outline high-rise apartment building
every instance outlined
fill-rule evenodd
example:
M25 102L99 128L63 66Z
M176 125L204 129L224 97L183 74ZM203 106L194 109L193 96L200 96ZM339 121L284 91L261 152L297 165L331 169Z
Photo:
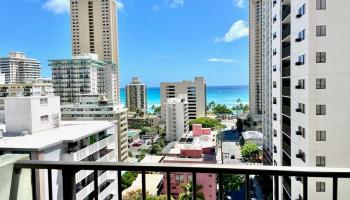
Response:
M273 165L307 167L350 167L350 162L347 158L350 152L348 134L350 87L347 83L350 79L350 68L347 57L350 52L349 38L350 32L349 24L350 18L348 10L350 6L350 1L344 0L298 0L294 1L284 0L273 0L271 5L272 43L272 114L273 142L274 146ZM278 191L281 199L307 199L303 195L303 188L302 177L294 177L284 176L279 182L283 187ZM333 184L331 179L313 178L308 178L308 199L332 199L332 190ZM349 189L350 182L340 179L338 185L338 199L348 199L350 195Z
M80 121L95 121L100 120L116 121L117 127L117 136L116 134L119 149L115 149L119 152L118 153L117 161L126 161L128 157L128 132L127 109L119 105L115 104L111 101L107 100L104 95L87 94L79 96L79 101L73 104L69 104L61 106L61 119L71 121L75 120Z
M194 81L171 82L161 82L161 115L162 121L165 121L166 108L164 104L166 103L168 98L173 98L180 94L187 94L188 107L188 111L189 119L194 119L200 117L206 117L206 83L203 77L195 77Z
M249 13L250 21L250 49L249 53L250 63L249 67L250 71L250 114L254 121L262 121L262 132L264 135L264 155L263 159L265 164L270 165L272 164L272 153L273 149L272 140L272 126L271 115L272 105L271 91L272 93L271 78L272 73L271 66L271 38L276 36L271 36L271 0L249 0L250 15Z
M140 79L137 77L133 77L131 82L125 87L126 97L126 105L129 111L135 111L133 112L140 111L146 114L147 110L147 89L146 85L142 83Z
M72 37L72 45L73 55L79 55L85 53L94 53L98 55L100 60L105 61L109 61L114 64L118 64L118 42L117 19L117 9L115 0L70 0L71 27Z
M28 58L27 58L25 54L21 52L10 52L8 56L9 57L4 57L0 58L0 72L4 74L5 76L5 83L7 84L18 83L24 83L26 80L31 79L36 79L41 77L41 68L40 61L39 63L36 59Z
M166 139L169 141L175 141L179 140L182 136L183 135L189 131L189 127L188 123L189 117L187 95L183 94L181 94L176 97L172 98L168 98L167 101L164 105L165 109L166 127Z
M109 121L60 121L60 102L59 97L52 96L48 97L33 96L31 97L9 97L5 99L6 121L6 131L0 139L0 154L17 153L29 154L31 160L52 161L60 161L73 162L77 161L100 162L115 162L118 156L117 130L116 123ZM64 174L59 170L52 170L51 179L46 170L38 170L33 174L33 180L32 184L35 189L33 192L33 199L52 199L56 200L63 199L63 193L62 186L64 181L68 175ZM72 190L75 191L75 196L70 198L79 200L88 199L94 195L94 170L81 170L69 175L75 176ZM98 173L97 194L99 199L104 199L113 198L117 193L117 175L115 171L101 171ZM47 181L51 180L51 197L49 198L50 193Z
M60 96L61 98L61 104L68 104L73 103L78 100L77 97L81 94L105 94L107 98L118 104L119 102L119 69L117 65L106 62L99 61L96 55L92 54L87 54L79 56L74 56L73 59L50 60L49 64L52 68L52 79L55 95Z
M249 26L250 24L249 33L249 92L249 99L250 113L251 117L255 120L261 121L262 107L262 30L262 0L250 0L249 7Z

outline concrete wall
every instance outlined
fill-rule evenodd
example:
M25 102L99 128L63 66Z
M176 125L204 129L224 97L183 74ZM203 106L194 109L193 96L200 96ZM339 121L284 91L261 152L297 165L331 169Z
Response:
M0 156L0 178L1 182L0 187L0 200L16 199L20 200L33 199L32 191L31 176L31 171L28 169L24 169L19 173L15 173L13 168L16 161L21 160L29 160L29 155L25 154L7 154Z

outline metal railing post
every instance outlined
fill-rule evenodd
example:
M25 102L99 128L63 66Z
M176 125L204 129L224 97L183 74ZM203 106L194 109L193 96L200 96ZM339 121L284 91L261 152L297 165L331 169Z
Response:
M63 199L66 200L75 200L76 198L76 189L75 184L76 186L75 179L75 172L73 169L67 168L69 169L62 169L63 185Z
M251 199L249 197L250 184L250 181L249 174L245 174L245 190L246 188L245 193L245 199L247 200Z
M94 170L93 174L94 180L94 198L97 199L98 199L98 193L99 195L98 186L98 170Z
M277 200L279 197L279 176L275 175L274 176L274 199Z
M48 193L49 197L49 200L52 200L53 199L52 192L52 169L48 169L48 189L49 195Z
M171 172L167 171L167 176L166 174L167 178L167 183L166 181L167 189L166 187L167 193L167 200L171 200L171 191L170 180L171 182L170 177L170 173Z
M142 171L142 199L145 200L146 200L146 180L145 171Z
M221 173L217 174L220 176L218 176L219 188L219 200L223 200L224 198L222 197L224 197L223 182L223 174Z
M122 200L122 181L121 170L118 170L117 173L117 185L118 191L117 189L118 195L118 200Z
M303 200L307 200L308 198L308 177L307 176L303 176Z
M196 172L192 172L192 187L193 197L192 195L193 198L191 199L196 200L197 187Z
M338 196L338 177L333 177L333 200L337 200Z

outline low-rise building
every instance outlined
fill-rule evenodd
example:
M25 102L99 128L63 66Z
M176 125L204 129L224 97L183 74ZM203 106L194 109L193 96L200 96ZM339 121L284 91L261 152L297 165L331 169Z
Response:
M217 161L216 144L217 132L206 129L202 129L200 124L194 126L194 131L189 132L182 136L176 144L170 150L166 155L168 155L163 159L163 163L210 163L214 164L218 162ZM216 174L206 173L197 173L196 176L197 185L200 185L204 188L199 192L203 193L206 200L216 200ZM182 172L179 172L170 174L171 190L171 194L174 198L178 198L179 194L183 192L180 186L184 184L191 183L193 179L192 177L192 173ZM166 174L163 181L164 193L166 193Z
M96 162L100 161L109 162L116 162L118 155L118 150L117 126L115 122L109 121L60 121L60 116L59 97L9 97L5 99L6 131L0 139L0 154L18 153L25 154L29 154L30 160L55 161L83 161ZM75 199L80 200L86 199L93 196L94 186L94 171L90 170L81 170L74 174L75 184L72 190L76 192ZM99 190L98 195L99 199L103 199L112 197L117 194L116 171L105 171L98 174L98 186ZM37 170L33 183L35 190L33 194L35 199L49 199L49 193L47 185L48 175L46 170ZM50 183L52 187L52 197L54 200L63 198L62 182L63 178L61 171L56 170L52 170L52 182Z
M118 149L118 161L125 161L128 156L128 130L127 113L127 109L115 104L111 101L106 99L105 95L89 94L84 95L79 95L78 99L79 99L76 103L63 105L61 107L62 120L66 120L91 121L101 120L116 121L117 124L118 140L117 139L119 149Z

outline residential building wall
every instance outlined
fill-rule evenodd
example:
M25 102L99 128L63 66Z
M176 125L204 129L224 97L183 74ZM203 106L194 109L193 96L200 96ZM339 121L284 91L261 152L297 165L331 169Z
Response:
M90 121L103 120L116 121L117 137L117 147L118 154L117 161L125 161L128 157L128 132L127 109L119 105L113 104L113 102L108 100L102 95L80 95L79 100L74 104L65 105L61 106L62 120L66 120L73 121L71 120L84 121Z
M169 98L167 99L167 103L163 104L165 105L166 119L166 139L169 141L175 141L179 140L181 136L189 130L189 126L188 123L189 117L187 97L186 95L178 95L177 97L173 98Z
M277 135L273 140L276 150L273 157L275 165L296 166L301 167L306 166L313 167L317 166L334 167L342 167L346 168L350 166L350 162L345 158L349 153L347 137L347 124L349 120L349 109L347 105L350 97L348 84L344 84L350 77L349 65L346 59L347 55L350 51L350 47L347 42L350 31L348 24L350 17L348 13L350 2L345 0L326 0L314 1L299 0L295 1L276 1L272 8L272 17L276 16L276 20L272 25L272 35L275 31L277 36L272 43L272 51L276 50L276 54L272 58L272 66L276 66L276 72L272 72L272 79L276 86L272 90L272 95L277 98L277 104L273 104L272 110L277 119L273 121L273 128ZM332 199L332 180L317 178L308 178L308 199ZM295 199L303 196L303 184L294 177L286 177L280 180L281 186L280 199ZM350 185L349 181L339 180L338 199L347 199L350 194L347 189ZM319 183L325 184L325 191L317 191L317 186Z
M147 110L147 89L146 85L142 83L138 77L133 77L131 82L125 87L126 99L126 105L129 111L133 111L135 112L139 110L146 114Z
M18 83L23 83L28 79L36 79L41 77L41 68L40 61L39 63L36 59L28 58L27 58L25 54L21 52L10 52L8 56L9 57L4 57L0 58L0 72L4 74L5 76L5 83L7 84Z
M95 0L91 1L87 0L70 0L71 25L72 39L72 55L79 55L85 53L94 53L98 55L100 60L112 62L114 64L118 64L118 41L117 18L117 9L115 0Z
M79 99L77 99L79 94L105 94L117 104L119 101L119 69L116 65L104 62L98 60L97 56L93 54L83 54L85 55L76 56L72 59L50 60L49 64L52 68L52 78L54 89L54 94L61 97L61 104L68 104L73 103Z
M263 32L262 24L263 0L249 0L249 26L250 24L249 33L249 98L250 114L252 118L261 121L262 107L262 30Z
M200 117L206 117L206 83L203 77L195 77L194 81L171 82L165 82L161 83L161 117L162 121L165 121L165 113L166 113L164 104L166 103L168 98L173 98L180 94L187 94L188 98L188 105L189 119L194 119Z
M59 108L60 102L59 97L53 96L47 96L43 97L35 96L29 97L9 97L5 98L4 106L5 110L6 127L6 131L10 133L21 133L23 130L23 134L31 134L55 127L59 126L60 120L60 112Z

